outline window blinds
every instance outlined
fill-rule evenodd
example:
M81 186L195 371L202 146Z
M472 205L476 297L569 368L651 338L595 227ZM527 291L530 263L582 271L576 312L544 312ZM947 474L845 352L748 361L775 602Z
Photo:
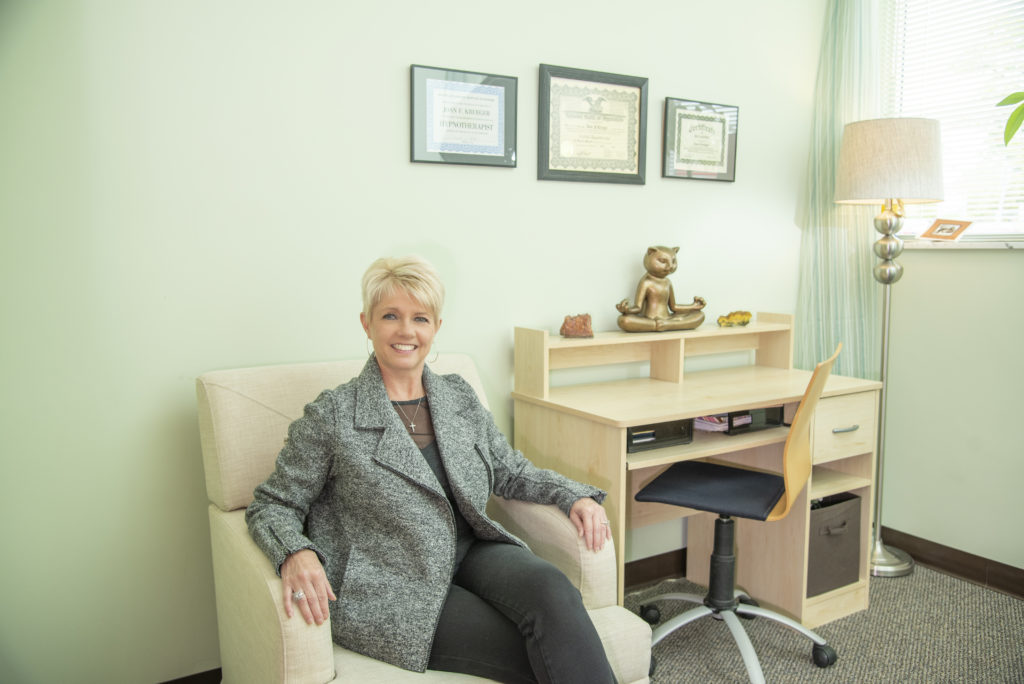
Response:
M988 234L1024 234L1024 128L1007 147L1003 139L1004 127L1013 107L997 107L997 103L1012 92L1024 91L1024 0L880 0L882 27L882 106L884 116L918 116L939 119L942 133L945 200L940 204L915 206L907 222L910 233L920 233L937 217L974 222L968 234L977 240Z

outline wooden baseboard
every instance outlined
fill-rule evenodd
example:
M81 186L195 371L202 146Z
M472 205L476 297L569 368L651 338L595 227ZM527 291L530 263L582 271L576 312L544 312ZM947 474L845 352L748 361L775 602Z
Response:
M1009 595L1024 599L1024 569L1012 566L978 556L917 537L882 526L882 538L884 543L907 552L919 564Z
M686 568L686 548L626 563L624 569L624 585L626 590L657 581L685 576Z

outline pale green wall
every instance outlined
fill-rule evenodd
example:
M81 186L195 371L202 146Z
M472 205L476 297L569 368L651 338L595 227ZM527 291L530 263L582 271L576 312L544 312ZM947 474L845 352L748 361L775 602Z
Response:
M712 317L736 309L793 312L800 236L794 218L804 175L823 7L800 0L569 2L464 3L212 0L6 0L0 6L0 291L3 320L0 507L4 545L0 576L7 596L0 614L0 680L12 682L156 682L218 667L204 487L195 417L193 378L207 369L364 356L364 340L357 321L359 276L372 257L419 251L439 265L451 292L438 346L475 355L501 426L509 428L513 325L557 327L565 314L590 311L598 328L614 327L613 303L633 292L644 248L657 242L683 246L675 284L683 296L704 295ZM536 181L537 64L541 62L650 77L648 183L643 187ZM408 69L411 62L519 76L519 166L516 170L408 163ZM666 95L739 105L738 179L734 184L660 179L661 110Z
M899 260L905 267L904 277L893 287L893 327L890 358L886 452L882 519L885 526L957 549L1024 569L1024 538L1019 529L1024 519L1024 450L1021 433L1024 415L1024 306L1024 252L1017 250L907 250Z

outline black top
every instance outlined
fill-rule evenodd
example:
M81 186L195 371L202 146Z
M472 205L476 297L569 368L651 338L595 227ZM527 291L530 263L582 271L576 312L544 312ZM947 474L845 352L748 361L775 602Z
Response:
M456 545L456 569L464 558L475 538L471 525L465 519L452 493L450 485L435 437L427 399L424 397L418 400L404 401L393 401L392 403L413 439L416 443L447 497L453 514L457 538Z

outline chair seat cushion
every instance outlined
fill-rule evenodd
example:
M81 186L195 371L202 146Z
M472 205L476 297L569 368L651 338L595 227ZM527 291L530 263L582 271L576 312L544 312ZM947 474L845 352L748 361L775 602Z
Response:
M636 494L635 499L642 502L655 502L687 507L720 514L758 520L765 520L785 491L784 478L780 475L748 470L700 461L684 461L675 463Z

